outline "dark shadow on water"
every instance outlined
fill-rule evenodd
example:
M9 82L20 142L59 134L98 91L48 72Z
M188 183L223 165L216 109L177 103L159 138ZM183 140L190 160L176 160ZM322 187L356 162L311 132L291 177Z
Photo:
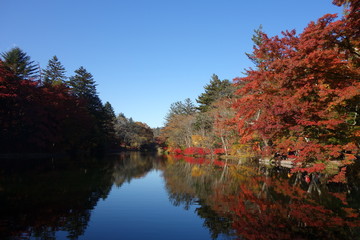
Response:
M76 239L85 233L92 212L100 199L106 199L114 183L120 187L125 181L129 182L132 178L136 178L147 173L152 168L161 166L161 159L157 161L155 157L148 154L144 156L140 153L119 153L100 158L52 159L2 160L0 166L0 239L28 239L36 237L40 239L55 239L56 232L65 231L68 239Z

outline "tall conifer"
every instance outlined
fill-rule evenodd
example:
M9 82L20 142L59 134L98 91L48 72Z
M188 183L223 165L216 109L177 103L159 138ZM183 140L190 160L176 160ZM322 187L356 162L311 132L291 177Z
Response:
M45 85L48 84L55 85L64 84L66 80L65 69L61 63L58 59L57 56L53 56L53 58L48 61L47 69L43 70L42 77L43 75L43 81Z
M11 49L11 50L7 52L1 53L1 59L3 62L4 67L5 67L11 71L18 77L31 80L36 80L39 76L39 68L31 59L25 52L18 47L16 47Z
M196 101L200 104L198 108L199 112L204 112L208 111L212 103L216 101L217 99L228 96L232 95L233 91L231 88L231 83L227 80L220 80L216 74L213 74L211 78L210 83L208 84L204 87L205 91L205 92L200 95Z

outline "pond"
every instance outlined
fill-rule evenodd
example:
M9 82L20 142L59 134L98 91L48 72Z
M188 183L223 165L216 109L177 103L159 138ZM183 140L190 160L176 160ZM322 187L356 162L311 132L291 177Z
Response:
M199 158L162 156L132 152L111 155L103 158L30 160L24 161L8 161L2 160L0 172L0 239L172 239L360 239L360 210L359 167L355 165L349 171L346 183L324 183L322 175L312 175L310 180L305 178L304 173L291 174L287 168L266 166L255 162L248 162L241 164Z

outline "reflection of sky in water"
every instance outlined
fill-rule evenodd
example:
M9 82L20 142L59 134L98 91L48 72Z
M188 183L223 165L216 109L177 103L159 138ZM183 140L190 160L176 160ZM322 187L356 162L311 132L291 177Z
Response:
M211 239L208 229L202 227L203 221L196 214L194 205L187 212L181 207L175 207L169 202L168 195L164 186L164 181L161 175L161 171L152 170L145 177L138 179L132 179L130 183L124 183L119 189L114 185L107 199L99 201L94 211L93 210L89 224L84 236L78 239L176 239Z

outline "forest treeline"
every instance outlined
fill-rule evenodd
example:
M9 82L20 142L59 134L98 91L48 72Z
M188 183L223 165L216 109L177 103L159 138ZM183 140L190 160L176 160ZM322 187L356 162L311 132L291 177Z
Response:
M310 24L299 34L294 31L285 31L279 36L270 37L260 28L253 34L254 52L246 54L254 64L253 68L247 69L245 77L235 78L233 82L225 79L221 80L215 73L194 104L190 99L173 103L166 118L166 124L160 132L156 131L156 141L170 152L185 153L192 155L209 153L232 155L239 157L249 156L266 157L277 156L294 159L298 166L293 171L322 171L331 163L336 161L343 176L347 165L352 163L359 155L360 123L359 105L360 101L360 16L360 0L333 0L334 5L344 6L344 14L339 17L334 14L327 14ZM116 116L110 103L103 104L98 95L94 78L84 67L77 68L73 76L67 77L64 67L56 56L51 59L45 69L40 69L21 48L14 48L1 54L0 67L0 153L43 152L49 153L68 152L87 152L120 148L131 149L154 149L154 131L144 123L136 122L122 114Z
M212 76L209 84L205 86L205 91L197 98L198 107L189 99L172 104L166 119L166 124L160 135L160 139L170 152L194 154L200 153L200 149L207 149L201 153L221 152L228 155L268 157L278 156L293 159L298 166L292 171L304 171L311 172L325 170L330 163L337 162L341 174L339 178L345 174L346 165L350 164L359 156L360 124L359 110L360 98L360 0L336 0L332 2L338 6L344 6L344 13L340 18L335 14L326 14L315 22L310 22L303 32L298 35L295 30L282 32L280 36L269 37L260 27L253 35L254 51L246 55L254 62L254 67L246 70L245 77L235 78L233 84L226 80L220 80L216 74Z
M103 104L96 89L96 83L91 73L83 67L79 67L71 77L67 77L65 69L56 56L50 59L45 69L41 69L22 49L16 47L6 52L2 52L0 60L0 153L91 153L110 150L128 149L145 150L154 149L153 133L150 127L143 123L134 121L130 118L126 118L122 113L116 116L110 102Z

